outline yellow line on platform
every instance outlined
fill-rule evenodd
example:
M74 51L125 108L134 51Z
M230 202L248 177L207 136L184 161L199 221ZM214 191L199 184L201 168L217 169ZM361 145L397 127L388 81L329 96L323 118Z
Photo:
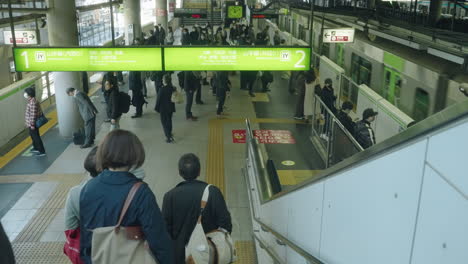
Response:
M32 142L30 138L31 137L28 137L17 145L6 154L4 156L0 157L0 168L3 168L5 166L30 146ZM41 135L43 135L49 130L55 126L58 123L57 114L56 110L53 110L53 111L46 115L49 120L39 131Z
M17 145L6 154L4 156L0 157L0 169L7 165L11 161L25 150L32 144L32 140L28 137ZM57 112L55 108L53 111L46 115L49 120L40 130L40 135L42 136L43 135L52 128L58 123ZM90 96L97 92L101 88L97 86L88 92L89 96Z

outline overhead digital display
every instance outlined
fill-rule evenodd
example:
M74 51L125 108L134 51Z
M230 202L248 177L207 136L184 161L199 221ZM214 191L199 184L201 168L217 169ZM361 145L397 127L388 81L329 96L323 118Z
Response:
M161 48L145 48L141 47L135 48L131 47L107 48L80 48L14 48L14 55L16 71L21 72L46 71L162 71L162 63Z
M263 48L249 47L239 47L235 48L231 47L168 47L164 49L164 62L166 71L234 71L238 70L243 71L256 71L260 70L271 71L304 71L310 69L310 47L267 47Z

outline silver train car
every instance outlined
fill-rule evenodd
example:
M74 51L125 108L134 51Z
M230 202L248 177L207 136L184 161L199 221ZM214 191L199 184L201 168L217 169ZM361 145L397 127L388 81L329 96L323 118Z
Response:
M321 34L321 16L316 16L314 23L313 52L327 57L345 70L346 75L358 84L365 84L403 112L415 120L419 121L455 103L468 99L459 89L464 86L468 88L468 73L460 65L398 43L374 36L369 37L366 33L356 30L355 42L348 44L320 44L319 38ZM290 15L281 15L277 20L277 24L280 30L287 34L283 35L290 44L308 42L310 34L309 25L309 11L297 9L292 9ZM356 104L357 91L353 90L348 91L343 90L341 95ZM324 28L339 28L344 26L326 18ZM288 41L293 39L297 41Z

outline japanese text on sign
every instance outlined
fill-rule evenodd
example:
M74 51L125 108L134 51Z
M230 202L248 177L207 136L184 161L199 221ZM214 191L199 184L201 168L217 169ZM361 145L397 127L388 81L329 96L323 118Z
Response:
M253 130L254 137L258 140L259 143L268 144L295 144L296 142L292 135L291 131L285 130ZM246 143L246 130L232 130L233 143Z

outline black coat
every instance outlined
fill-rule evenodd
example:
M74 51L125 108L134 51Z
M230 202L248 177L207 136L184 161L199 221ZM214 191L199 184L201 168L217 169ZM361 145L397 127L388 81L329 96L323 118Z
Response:
M199 81L192 71L187 71L185 72L184 73L184 89L186 92L191 91L196 91L199 87Z
M228 72L224 71L220 71L222 72L217 72L216 75L215 80L216 94L218 97L225 96L227 91L231 90L229 88L230 82L228 76Z
M5 264L13 264L15 263L15 259L11 245L9 239L6 234L0 222L0 253L1 251L0 258L0 263Z
M115 87L108 91L106 91L106 93L109 97L109 100L107 106L107 114L108 118L112 119L116 119L120 117L122 114L119 109L119 93L118 88L115 88Z
M369 122L365 121L366 120L362 120L356 123L355 132L355 138L358 142L364 149L368 148L374 144L375 142L375 134Z
M175 88L171 85L166 85L161 88L157 96L157 99L155 107L155 111L156 111L163 114L166 113L171 113L175 112L175 105L171 100L172 94L175 90Z
M137 71L131 71L129 74L129 89L132 90L132 105L137 107L143 105L145 102L143 94L143 85L141 77L141 72Z
M334 91L332 87L331 86L328 88L324 87L321 91L321 99L324 103L332 112L332 113L336 113L336 109L335 104L336 96L334 95Z
M208 183L196 180L185 181L179 184L169 192L165 194L162 209L163 214L167 227L168 232L173 241L175 257L175 264L185 264L185 246L188 242L191 234L196 224L200 210L200 204L203 192ZM220 227L225 229L230 233L232 229L231 217L226 205L223 195L217 187L211 185L208 201L202 215L202 225L205 233L216 229Z
M354 134L355 126L355 124L349 116L348 114L341 110L340 110L337 116L338 119L341 123L349 132L352 136Z

